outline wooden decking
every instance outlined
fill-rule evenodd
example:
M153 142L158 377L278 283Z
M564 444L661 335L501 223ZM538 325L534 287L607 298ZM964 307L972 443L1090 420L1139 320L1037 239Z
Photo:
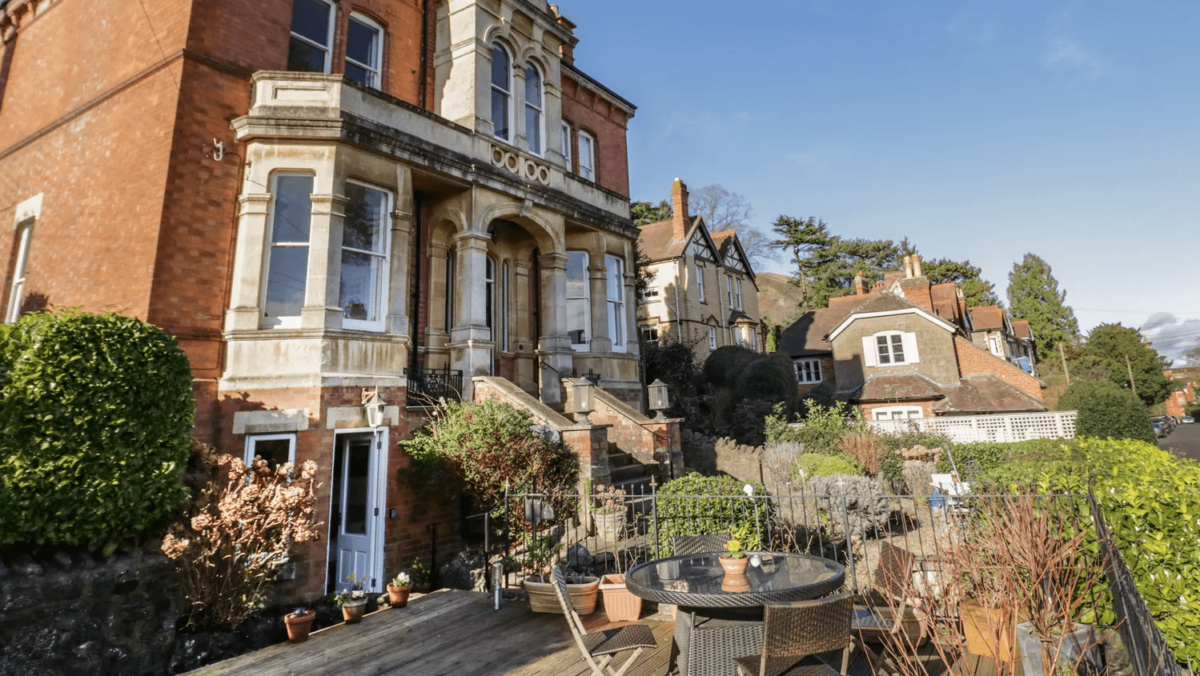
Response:
M367 616L357 625L338 625L313 633L305 644L281 644L190 672L195 676L286 676L331 676L388 674L422 676L587 676L591 673L575 645L563 616L530 612L525 601L503 601L499 611L493 609L490 597L478 593L441 591L415 599L404 609L385 609ZM643 653L627 676L666 676L671 662L673 621L659 614L640 621L651 626L660 647ZM583 619L590 632L611 627L601 611ZM871 676L871 670L860 652L850 667L850 676ZM930 675L945 670L930 669ZM974 671L974 676L986 676L980 671Z

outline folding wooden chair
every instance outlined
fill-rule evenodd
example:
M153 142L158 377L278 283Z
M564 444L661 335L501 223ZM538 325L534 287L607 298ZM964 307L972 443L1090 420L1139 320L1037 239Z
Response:
M553 570L554 588L576 643L580 649L584 659L591 668L594 676L623 676L646 648L657 648L657 643L649 626L642 624L627 625L619 628L589 633L585 631L581 620L571 604L564 573L561 568L556 566ZM629 650L634 651L619 669L615 670L609 664L617 654Z

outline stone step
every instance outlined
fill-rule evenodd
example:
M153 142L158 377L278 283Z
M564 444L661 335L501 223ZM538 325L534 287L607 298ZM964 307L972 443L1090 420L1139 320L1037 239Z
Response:
M649 468L640 464L631 464L615 466L610 463L611 478L614 484L621 481L643 478L644 477L648 478L650 474Z

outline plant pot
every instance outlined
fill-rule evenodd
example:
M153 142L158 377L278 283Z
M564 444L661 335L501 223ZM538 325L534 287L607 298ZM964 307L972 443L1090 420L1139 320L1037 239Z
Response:
M625 581L625 575L606 575L601 578L599 588L603 595L605 613L611 622L634 622L640 618L643 600L628 590Z
M1050 643L1051 655L1058 654L1058 660L1054 670L1060 673L1066 670L1076 672L1075 666L1090 665L1098 674L1100 669L1100 660L1097 647L1098 643L1092 625L1076 624L1074 630L1055 636ZM1043 642L1030 622L1025 622L1016 625L1016 638L1024 674L1028 676L1041 676L1045 674L1045 667L1042 654Z
M589 576L581 578L568 577L567 589L573 609L580 616L594 614L601 581L595 577ZM529 598L531 611L558 614L563 613L552 583L526 579L523 584Z
M315 616L315 611L311 610L306 610L303 615L297 617L290 613L284 616L285 625L287 629L289 642L294 643L299 643L304 642L308 639Z
M362 619L367 603L367 598L359 600L348 601L341 606L344 619L346 624L351 624L358 623Z
M975 600L967 600L959 605L967 651L974 655L986 657L1005 663L1012 662L1015 658L1015 632L1012 628L1014 621L1010 613L1000 609L988 609ZM997 645L997 632L992 628L998 621L1003 627L999 634L999 645Z
M412 589L412 585L400 587L388 582L387 588L389 603L392 607L398 608L406 606L408 602L409 595Z
M626 518L624 510L614 513L608 513L592 512L597 534L605 543L614 543L619 541L623 537Z
M726 575L741 576L745 575L750 560L750 556L744 556L740 558L732 558L724 556L720 556L719 561Z

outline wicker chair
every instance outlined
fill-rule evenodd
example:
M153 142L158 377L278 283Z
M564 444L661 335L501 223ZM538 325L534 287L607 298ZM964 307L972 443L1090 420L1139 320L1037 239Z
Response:
M591 668L593 676L622 676L633 664L646 648L657 648L657 643L649 626L641 624L628 625L619 628L589 633L585 631L581 620L572 607L566 585L566 578L561 568L556 566L553 571L553 579L555 591L576 643L580 649L584 659ZM610 663L617 654L630 650L634 651L619 669L614 670Z
M917 647L925 643L930 633L930 618L923 610L910 605L909 600L915 593L913 576L917 571L917 559L912 553L885 541L880 549L880 558L873 577L875 590L891 599L882 606L875 604L854 606L852 618L852 629L864 643L891 644L899 643L911 647ZM891 660L880 657L864 645L864 649L873 664L888 666ZM899 669L893 662L890 669L893 673Z
M720 552L724 551L726 543L732 538L729 533L707 535L685 536L680 536L673 538L672 543L673 550L675 555L688 555Z
M851 631L852 595L840 594L816 600L765 606L762 648L760 654L733 659L743 676L779 676L786 673L795 676L838 676L838 672L816 658L816 654L842 649L841 676L846 676L854 643Z

